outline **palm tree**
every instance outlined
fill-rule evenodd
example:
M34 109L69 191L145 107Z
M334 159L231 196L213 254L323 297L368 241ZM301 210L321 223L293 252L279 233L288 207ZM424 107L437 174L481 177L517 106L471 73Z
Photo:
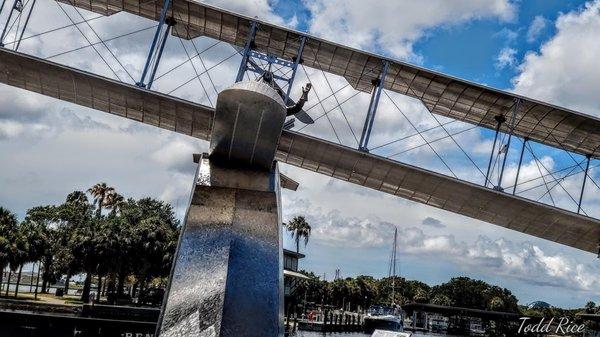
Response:
M114 216L119 212L125 203L125 201L124 197L113 190L112 192L107 195L107 199L105 200L104 204L106 208L111 209L111 215Z
M9 274L9 283L10 281L10 276L11 272L14 273L18 270L17 282L14 296L17 297L18 293L18 287L20 283L22 269L24 264L28 261L29 254L29 244L24 234L24 229L22 224L17 226L15 231L9 235L9 257L8 259L10 271ZM6 296L8 296L9 287L7 287L6 292Z
M111 194L115 192L114 188L107 186L107 184L103 182L93 185L88 191L94 198L94 203L98 207L96 213L97 218L100 218L101 216L102 207L106 206L106 202Z
M9 263L9 259L11 251L11 242L13 233L16 232L17 227L18 223L16 216L7 209L0 206L0 286L2 282L4 270ZM9 278L8 282L9 284L10 280Z
M296 216L289 222L284 225L291 234L294 239L296 243L296 252L299 253L300 240L304 238L304 243L306 247L309 240L311 233L311 227L308 223L303 216Z

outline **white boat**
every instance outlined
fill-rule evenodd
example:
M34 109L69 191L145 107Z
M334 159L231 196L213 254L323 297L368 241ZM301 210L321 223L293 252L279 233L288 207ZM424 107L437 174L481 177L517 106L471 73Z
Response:
M404 331L403 326L403 312L399 305L394 304L396 269L397 233L397 227L394 233L394 239L389 271L389 275L392 279L392 297L390 306L372 306L369 310L368 314L364 318L364 327L366 332L379 331L380 334L384 332L395 333L400 333ZM389 336L405 336L392 334Z
M367 332L378 330L382 330L394 332L403 332L403 325L402 314L398 311L400 310L387 307L374 306L369 309L369 313L364 318L364 327Z
M375 330L372 335L371 337L411 337L413 333L403 332L388 331L382 330Z

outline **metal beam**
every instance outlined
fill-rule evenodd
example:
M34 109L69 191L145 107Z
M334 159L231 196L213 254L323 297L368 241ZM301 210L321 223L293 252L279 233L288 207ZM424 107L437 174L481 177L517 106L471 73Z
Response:
M252 21L250 25L250 29L247 37L242 56L242 60L239 67L238 73L236 77L236 82L242 81L245 73L247 69L248 60L250 56L250 52L254 43L254 40L258 26L258 24L256 21Z
M384 85L385 78L387 74L389 66L389 62L384 60L382 63L382 68L380 76L373 84L373 89L371 94L371 98L369 106L365 120L359 144L359 150L364 152L368 152L368 144L374 121L381 93L383 89Z
M519 109L521 103L521 99L515 99L514 102L511 121L511 125L510 127L508 141L506 145L506 151L504 154L502 165L498 181L497 190L503 191L502 184L502 180L504 173L506 163L510 149L511 141L516 121L516 115Z
M529 138L525 137L523 143L522 149L521 150L520 157L517 170L515 181L512 194L515 195L517 186L523 158L525 149L526 147L526 143L528 142Z
M583 195L585 190L586 183L588 175L591 157L592 156L588 155L585 157L587 158L586 167L584 173L584 177L580 194L580 198L578 204L578 208L577 213L580 213L583 199Z
M489 179L489 176L492 164L493 159L498 136L501 125L506 121L506 118L502 115L498 115L493 118L495 119L497 123L495 131L495 135L489 161L487 170L485 178L484 186L487 187Z
M22 12L23 8L23 4L22 0L15 0L7 18L1 34L0 37L0 47L4 47L4 39L6 35L9 24L14 12L16 11L20 13Z
M172 27L177 23L173 18L167 18L166 20L167 28L165 29L163 39L162 39L157 53L155 57L155 60L149 80L148 79L147 89L151 89L153 83L155 78L156 72L160 63L166 42Z
M25 21L22 29L16 44L15 49L16 50L18 50L19 47L23 37L24 33L29 22L34 8L36 3L36 0L32 0L32 4L29 10L27 17Z
M141 77L140 81L135 84L141 87L146 87L145 83L146 75L150 68L152 61L155 57L156 51L156 47L159 42L160 34L164 25L166 21L166 17L170 4L170 0L164 0L162 9L160 14L159 23L155 32L153 40L151 45ZM159 47L159 54L162 53L162 47L164 47L164 41L161 47ZM155 69L158 63L159 62L155 62ZM170 27L171 26L167 27L167 32ZM166 34L165 36L164 40L166 39Z
M305 36L301 37L300 42L297 53L295 57L294 62L292 69L292 74L289 79L287 91L285 96L284 103L287 105L293 84L297 71L298 66L302 61L302 57L306 40Z

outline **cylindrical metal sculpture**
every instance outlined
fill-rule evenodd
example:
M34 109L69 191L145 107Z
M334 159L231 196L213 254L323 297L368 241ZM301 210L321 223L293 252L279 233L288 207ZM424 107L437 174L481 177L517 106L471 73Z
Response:
M268 337L283 336L283 287L279 174L274 159L287 110L280 96L270 86L257 82L240 82L220 93L218 97L209 153L200 159L194 188L184 223L170 282L157 331L160 337L190 336L215 337Z

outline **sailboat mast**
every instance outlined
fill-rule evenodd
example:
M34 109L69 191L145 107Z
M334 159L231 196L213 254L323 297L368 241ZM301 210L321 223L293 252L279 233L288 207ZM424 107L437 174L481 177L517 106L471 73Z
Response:
M393 307L394 303L395 288L396 268L396 261L397 241L397 228L395 228L394 237L393 249L392 254L392 267L391 265L392 271L392 289L391 304Z

